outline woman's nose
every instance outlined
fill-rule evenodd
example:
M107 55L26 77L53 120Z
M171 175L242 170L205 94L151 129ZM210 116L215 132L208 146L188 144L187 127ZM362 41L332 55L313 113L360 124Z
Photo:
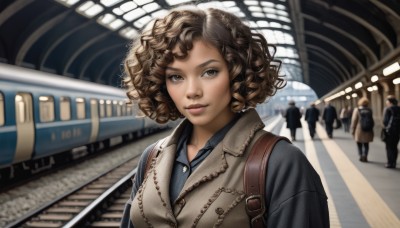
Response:
M187 98L192 99L197 98L202 96L202 92L201 83L197 80L193 79L189 79L188 81L187 79L187 85L186 94Z

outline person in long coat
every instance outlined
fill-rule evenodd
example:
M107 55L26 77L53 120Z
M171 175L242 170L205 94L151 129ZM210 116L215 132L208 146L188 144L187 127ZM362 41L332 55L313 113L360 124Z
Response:
M351 127L351 132L355 141L356 141L358 149L359 159L362 162L368 162L367 155L368 157L369 147L369 143L373 141L374 135L374 134L373 130L369 131L364 131L361 129L360 118L361 118L359 112L362 111L369 111L372 115L372 110L368 107L369 103L368 99L364 97L362 97L358 102L359 107L354 109L352 116Z
M285 113L285 116L287 124L287 127L288 129L289 127L292 140L293 141L297 140L296 139L296 129L302 127L300 120L300 119L302 115L298 107L295 106L295 102L294 101L290 101L289 103L289 107L287 109Z
M396 168L398 153L397 145L398 145L400 138L400 125L399 121L400 117L400 108L397 100L393 95L389 95L386 99L386 107L383 115L384 117L383 122L385 129L386 127L387 134L385 142L386 151L387 155L387 161L388 161L385 165L386 168Z
M333 136L333 124L334 122L337 118L337 113L335 107L332 106L328 100L326 103L326 106L323 112L322 118L324 121L326 132L329 138L332 138Z
M312 139L313 139L315 134L316 122L318 121L320 113L318 109L316 108L314 103L311 103L310 107L306 110L305 117L305 119L307 122L309 130L309 133Z

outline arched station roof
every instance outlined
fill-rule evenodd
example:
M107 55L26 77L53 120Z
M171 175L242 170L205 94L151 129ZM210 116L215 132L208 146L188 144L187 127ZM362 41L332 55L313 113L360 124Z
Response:
M201 7L216 7L230 11L247 21L252 28L265 35L269 43L277 45L277 57L283 61L282 73L289 79L306 83L321 97L350 82L358 80L368 80L372 75L381 74L384 67L400 59L400 2L396 0L251 0L204 1L176 0L0 0L0 62L26 67L93 82L116 86L120 85L123 60L131 40L137 35L138 31L152 19L164 13L170 8L185 4L197 4Z

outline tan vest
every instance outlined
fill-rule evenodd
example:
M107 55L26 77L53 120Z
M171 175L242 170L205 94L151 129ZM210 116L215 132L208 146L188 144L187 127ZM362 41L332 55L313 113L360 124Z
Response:
M255 110L251 109L246 112L229 131L224 138L188 178L176 201L171 206L169 195L169 185L176 152L176 145L186 121L181 124L164 143L162 151L154 162L152 167L145 178L132 203L130 216L135 227L202 227L206 228L213 227L250 227L249 220L245 210L245 194L243 190L243 172L248 153L256 140L261 136L264 125Z

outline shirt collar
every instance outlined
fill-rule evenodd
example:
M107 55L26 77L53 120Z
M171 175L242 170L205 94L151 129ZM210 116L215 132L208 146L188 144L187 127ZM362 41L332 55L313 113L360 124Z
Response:
M186 164L188 163L187 154L187 144L189 139L190 139L193 127L194 126L191 123L187 124L182 132L181 136L178 141L177 147L176 160L182 163ZM218 143L220 143L225 136L226 134L232 127L240 117L240 115L236 115L234 119L232 120L221 129L212 136L207 142L203 148L199 151L200 153L204 151L213 150ZM196 155L195 160L197 156L198 155Z

